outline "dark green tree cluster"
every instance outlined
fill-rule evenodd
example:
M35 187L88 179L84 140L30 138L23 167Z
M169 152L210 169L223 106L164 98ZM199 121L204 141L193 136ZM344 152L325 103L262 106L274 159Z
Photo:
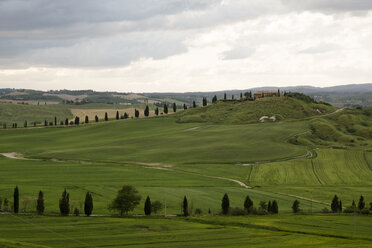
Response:
M135 117L138 118L139 118L140 113L139 112L136 108L135 111Z
M86 195L84 203L84 213L86 216L90 216L92 214L93 210L93 198L91 194L89 193L91 192L87 192Z
M144 111L144 116L147 117L149 116L149 108L147 105Z
M331 209L333 213L342 212L342 204L341 200L338 199L337 195L334 195L334 199L333 197L331 204Z
M163 110L164 114L168 114L168 105L166 104L164 104Z
M217 96L216 95L212 98L212 102L213 104L217 102Z
M207 106L207 98L205 97L203 97L202 104L203 106Z
M176 102L175 104L174 102L172 108L173 106L173 112L175 113L177 110Z

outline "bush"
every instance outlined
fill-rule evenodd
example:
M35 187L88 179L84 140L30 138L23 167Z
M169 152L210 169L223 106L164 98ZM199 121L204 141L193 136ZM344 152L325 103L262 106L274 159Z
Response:
M231 210L231 215L234 216L242 216L247 214L247 213L244 209L237 207L233 208Z
M80 213L78 208L75 208L74 210L74 214L75 216L79 216Z
M202 215L202 210L198 208L196 209L195 210L195 215Z
M361 210L360 213L363 214L367 215L371 213L369 209L365 208Z
M330 210L326 207L322 209L322 213L326 213L324 214L330 213Z
M347 207L346 207L343 212L346 213L352 213L356 212L356 208L351 206Z

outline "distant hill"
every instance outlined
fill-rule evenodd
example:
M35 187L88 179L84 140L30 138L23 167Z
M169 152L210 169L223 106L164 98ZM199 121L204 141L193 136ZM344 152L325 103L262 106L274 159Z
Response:
M20 89L0 89L0 101L23 102L34 104L39 101L43 102L58 103L62 102L71 104L80 105L87 103L94 103L137 104L143 103L163 105L163 103L175 103L180 106L184 104L191 105L193 101L200 105L203 97L207 97L209 103L214 95L221 99L225 92L230 100L232 96L238 97L242 93L249 91L253 92L263 90L278 90L277 86L269 86L263 87L240 90L216 91L210 92L162 93L131 93L109 92L98 92L91 90L81 90L77 91L65 90L56 90L44 92L43 91ZM280 87L280 91L294 92L298 92L306 94L318 101L324 101L339 107L372 107L372 84L351 84L349 85L344 85L329 87L295 86L293 87Z
M221 100L214 104L209 105L205 107L200 107L187 110L177 114L178 122L186 123L189 122L205 122L218 123L241 124L263 122L273 122L284 120L302 119L308 117L324 115L335 111L335 108L329 105L313 101L310 97L302 96L298 94L300 97L295 96L291 97L269 97L254 101L226 100L227 101Z

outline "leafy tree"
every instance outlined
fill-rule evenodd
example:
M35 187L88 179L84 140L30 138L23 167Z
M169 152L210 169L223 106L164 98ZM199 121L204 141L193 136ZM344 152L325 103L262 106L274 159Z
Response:
M271 201L270 202L269 200L267 209L268 213L271 213L272 209L270 208L272 208Z
M138 193L138 191L133 186L129 185L125 185L119 190L115 199L114 199L109 207L110 210L115 210L119 211L121 217L123 214L127 215L129 211L133 211L135 207L140 203L141 197Z
M164 104L164 108L163 112L166 114L168 114L168 105L166 104Z
M85 123L88 124L89 122L89 118L86 114L85 119Z
M41 191L39 191L39 194L37 200L37 207L36 205L37 212L40 216L41 215L43 214L45 209L44 204L43 192Z
M99 122L99 119L97 115L95 115L95 122Z
M331 205L331 209L333 213L335 213L339 211L339 200L337 196L338 195L335 195L332 201Z
M145 118L146 117L150 116L149 115L149 108L147 105L144 111Z
M193 108L196 108L197 106L195 101L193 101Z
M272 203L271 208L271 213L276 214L278 214L279 210L278 208L278 204L276 200L275 199Z
M266 212L268 208L268 206L266 202L264 201L260 201L259 205L260 205L259 209L264 212Z
M177 108L176 103L173 103L173 112L176 112L177 110Z
M227 95L228 94L224 93L224 100L227 100Z
M155 110L155 115L158 116L159 114L159 110L157 106Z
M253 206L253 202L248 195L247 195L244 202L244 208L248 214L249 213L252 211Z
M195 211L195 215L202 215L202 210L198 208L196 208Z
M86 195L84 205L84 212L86 216L90 216L92 214L93 208L93 199L91 194L89 193L91 192L87 192Z
M156 201L152 203L151 206L151 212L155 213L155 214L159 213L157 212L160 211L162 207L162 205L160 201Z
M222 213L225 215L227 215L229 211L230 205L229 198L227 194L228 193L225 193L222 199L221 207L222 209Z
M297 200L296 199L293 203L292 208L293 213L297 213L300 211L299 204L300 206L300 202Z
M14 196L13 194L14 200L14 213L16 213L16 215L19 211L19 193L18 186L16 186L14 190Z
M105 112L105 116L104 120L107 121L108 121L108 116L107 112Z
M363 210L365 206L364 197L362 196L361 195L358 203L358 208L359 210Z
M127 119L128 117L128 115L125 111L124 115L124 119Z
M183 209L182 207L183 211L183 215L185 216L188 216L189 215L188 208L188 202L186 196L184 196L183 203Z
M69 195L65 188L59 201L60 214L64 216L67 216L70 212Z
M151 205L151 201L149 196L147 196L144 207L145 216L146 214L147 216L151 215L151 209L152 211Z
M120 116L118 110L116 113L116 120L119 120Z
M186 110L187 110L187 105L185 104L183 104L183 109Z

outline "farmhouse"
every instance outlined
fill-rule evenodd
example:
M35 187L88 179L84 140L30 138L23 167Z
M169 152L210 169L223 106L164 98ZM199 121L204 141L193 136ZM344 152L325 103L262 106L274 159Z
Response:
M280 97L282 94L279 90L277 91L258 91L254 93L254 99L256 99L266 97L271 97L276 96Z

